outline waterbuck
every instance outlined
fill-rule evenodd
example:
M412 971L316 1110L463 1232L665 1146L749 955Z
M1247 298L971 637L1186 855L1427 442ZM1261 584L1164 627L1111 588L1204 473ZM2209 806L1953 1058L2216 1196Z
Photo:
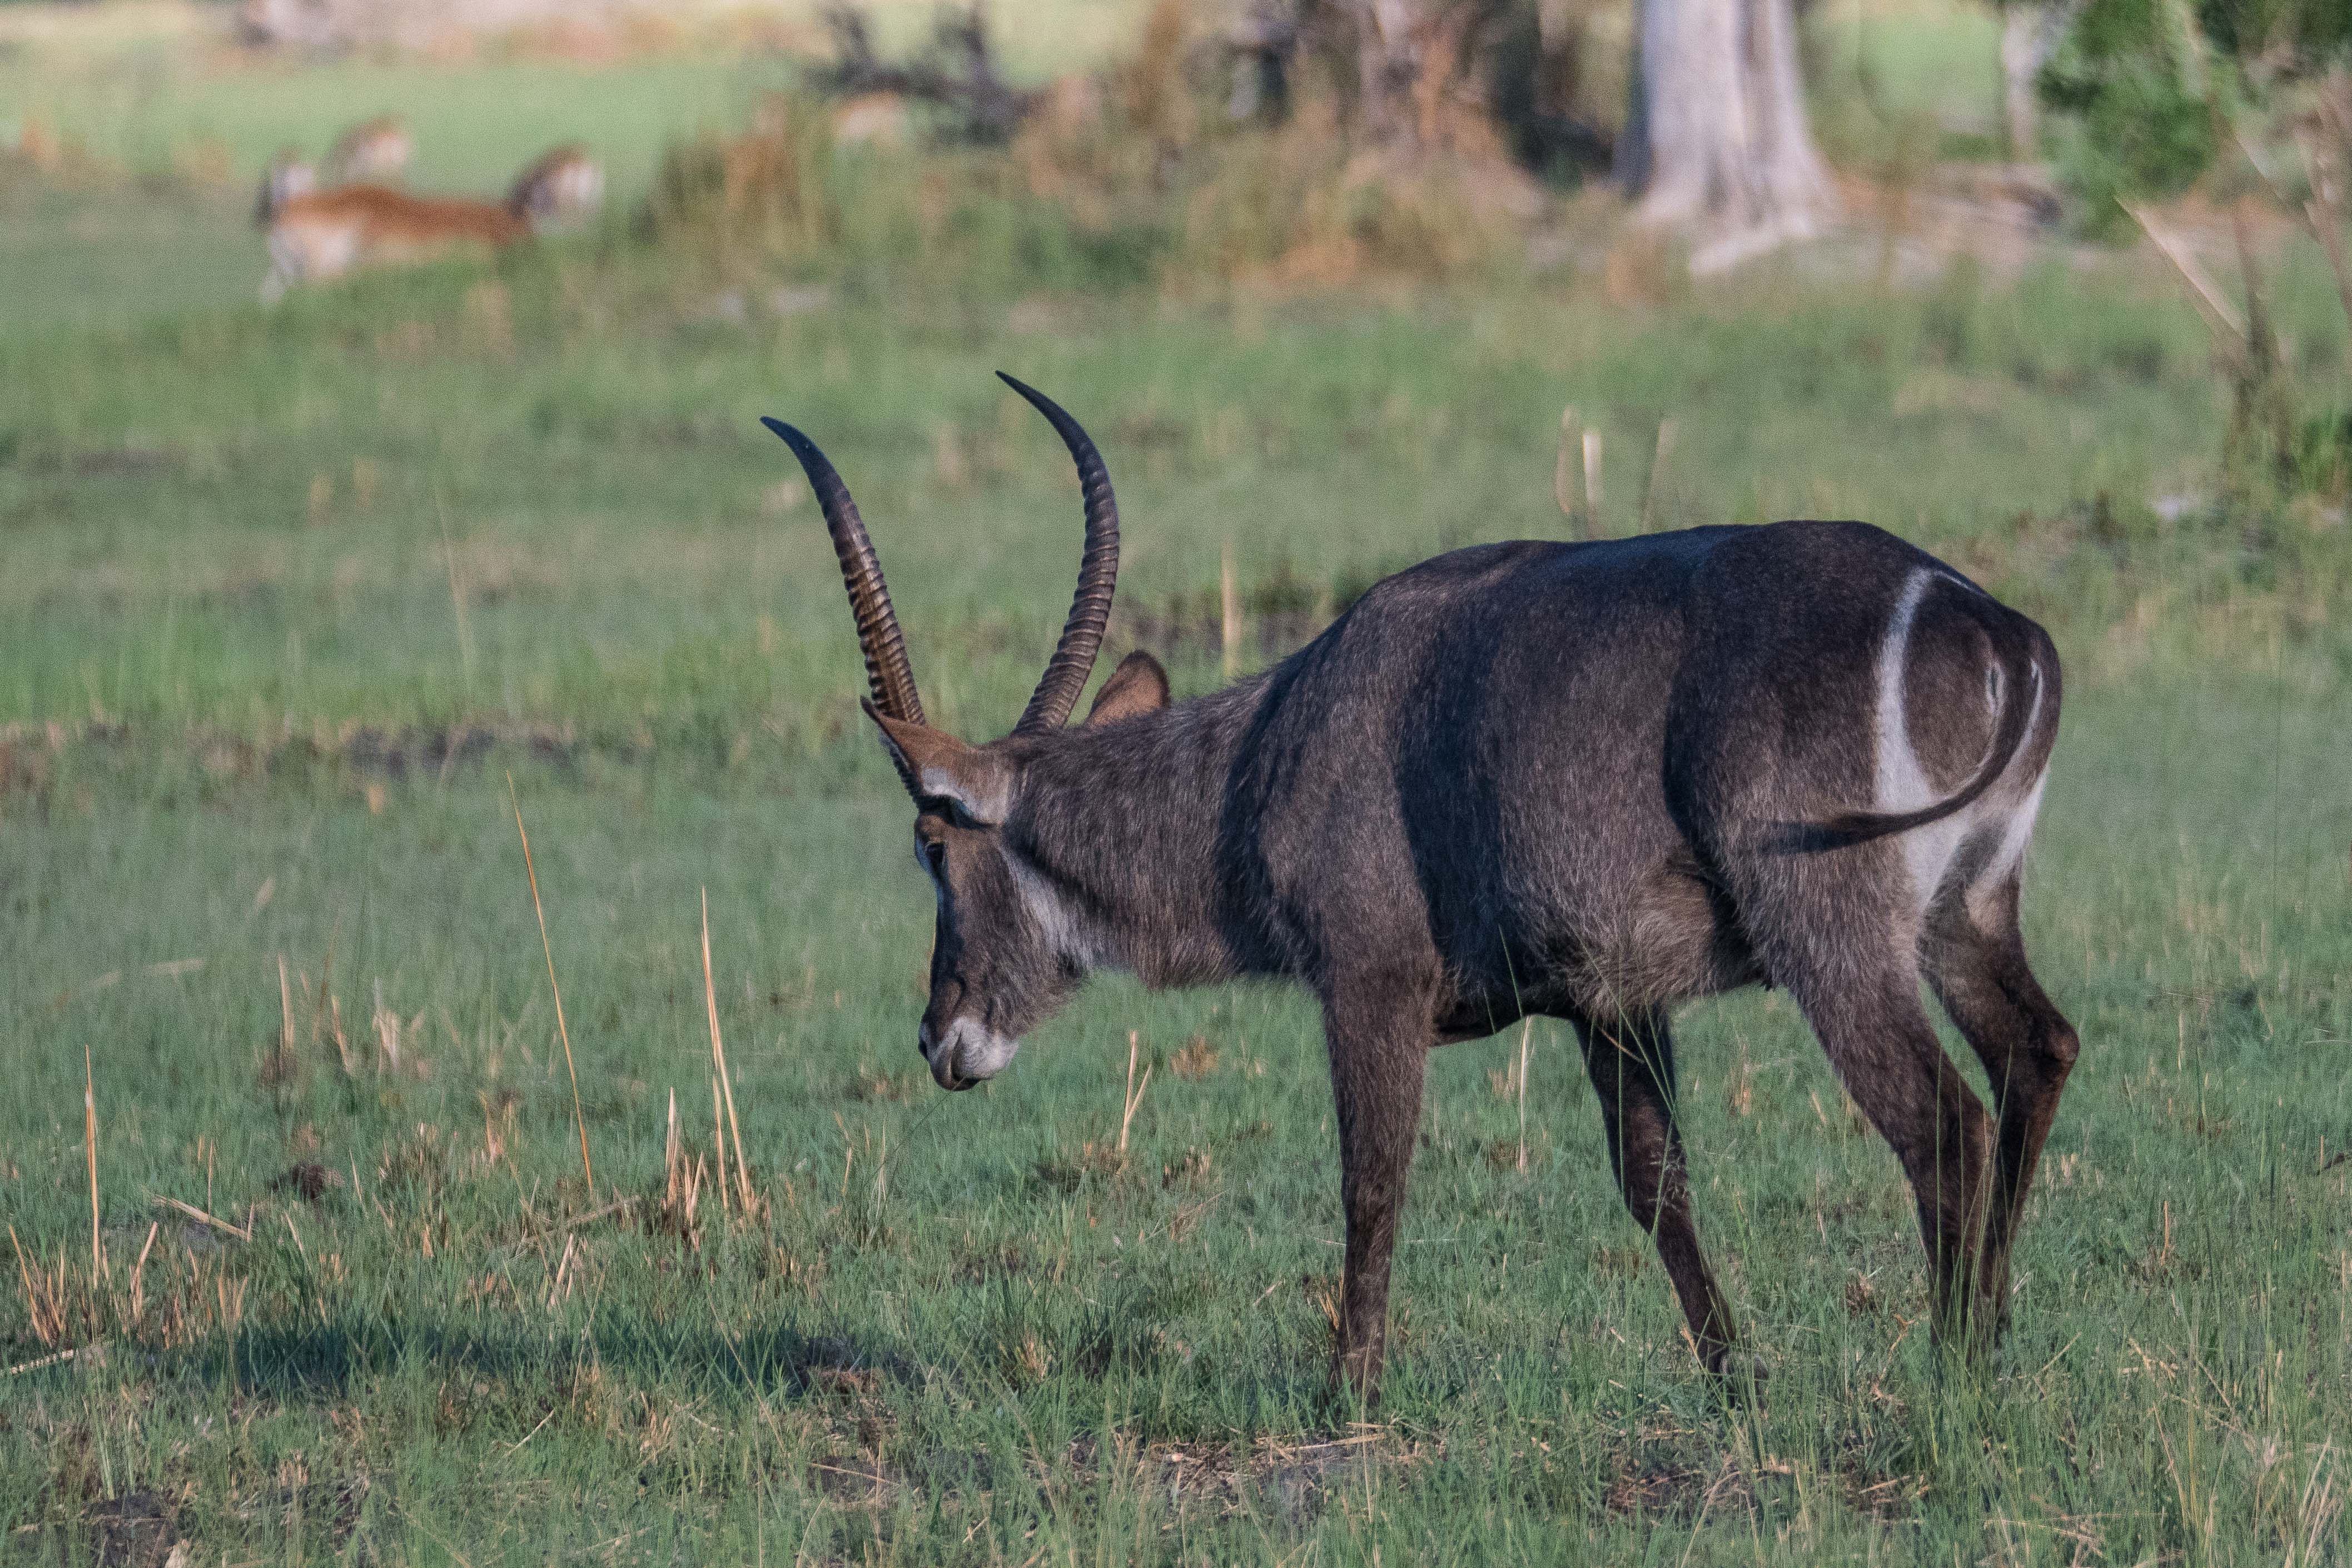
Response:
M1308 645L1263 674L1180 704L1150 655L1131 653L1105 683L1084 723L1066 727L1105 632L1117 570L1117 508L1102 457L1076 421L1040 392L1004 378L1053 424L1077 464L1086 541L1075 601L1045 674L1011 736L976 747L929 726L874 548L841 477L804 434L772 419L813 482L845 579L873 695L864 703L916 805L915 855L938 896L929 998L916 1038L939 1084L960 1091L995 1075L1095 967L1123 967L1154 988L1283 976L1320 1000L1337 1105L1346 1237L1337 1372L1368 1399L1378 1392L1391 1260L1432 1046L1486 1036L1530 1013L1567 1019L1580 1040L1624 1202L1657 1246L1707 1369L1733 1371L1738 1333L1696 1235L1676 1119L1670 1011L1681 1001L1756 983L1786 988L1911 1182L1932 1270L1939 1332L1974 1347L2000 1332L2018 1218L2078 1041L2030 969L2018 923L2021 868L2060 716L2060 664L2046 632L1931 557L1867 524L1818 521L1705 528L1603 542L1489 544L1444 554L1375 585ZM1919 995L1923 975L1987 1069L1997 1106L1991 1117L1941 1050Z

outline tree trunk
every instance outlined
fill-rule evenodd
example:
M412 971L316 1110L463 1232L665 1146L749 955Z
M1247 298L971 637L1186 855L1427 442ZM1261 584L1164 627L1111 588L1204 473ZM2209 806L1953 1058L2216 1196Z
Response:
M2004 116L2011 159L2021 162L2038 159L2040 125L2038 91L2040 74L2063 40L2080 6L2080 0L2012 0L2003 13L2003 27L2000 48L2004 87Z
M2032 160L2039 141L2039 120L2035 79L2040 62L2036 59L2037 9L2019 5L2005 11L2000 49L2004 88L2004 110L2009 155L2014 162Z
M1620 176L1640 201L1636 215L1643 222L1685 229L1698 242L1691 260L1694 272L1720 270L1790 240L1811 237L1837 212L1838 200L1806 121L1790 0L1640 0L1639 61L1626 135L1621 144Z
M1367 126L1377 141L1411 134L1411 91L1421 72L1420 46L1423 17L1414 0L1370 0L1360 6L1360 88Z
M1356 64L1356 131L1368 144L1414 152L1454 145L1468 125L1486 126L1486 110L1469 78L1473 42L1493 10L1487 0L1332 0L1352 36Z

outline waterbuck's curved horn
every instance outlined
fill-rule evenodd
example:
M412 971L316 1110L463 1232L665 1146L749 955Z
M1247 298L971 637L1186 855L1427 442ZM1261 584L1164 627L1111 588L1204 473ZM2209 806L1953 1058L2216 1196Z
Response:
M1039 411L1059 434L1076 464L1082 488L1085 515L1085 546L1074 600L1055 650L1013 733L1027 734L1061 728L1066 721L1087 683L1108 623L1118 570L1118 537L1117 505L1106 467L1097 448L1077 422L1046 396L1001 371L998 376Z
M761 423L787 444L803 465L815 494L837 556L854 612L857 634L876 706L892 718L921 725L926 720L898 624L872 542L845 483L823 453L799 430L774 418L763 417Z

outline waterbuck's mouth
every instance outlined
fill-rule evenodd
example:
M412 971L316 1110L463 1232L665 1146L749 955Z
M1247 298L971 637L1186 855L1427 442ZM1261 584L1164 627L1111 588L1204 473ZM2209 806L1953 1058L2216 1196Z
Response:
M919 1043L938 1084L953 1092L967 1090L1002 1071L1018 1051L1021 1041L1003 1036L976 1019L960 1017L950 1023L942 1037L934 1042L927 1027L919 1031Z

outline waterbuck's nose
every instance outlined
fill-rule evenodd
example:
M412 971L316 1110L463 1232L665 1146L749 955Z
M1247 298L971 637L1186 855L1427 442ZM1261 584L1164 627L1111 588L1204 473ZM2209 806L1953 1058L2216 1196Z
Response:
M928 1061L931 1055L933 1048L930 1027L927 1019L919 1024L918 1036L919 1053Z

